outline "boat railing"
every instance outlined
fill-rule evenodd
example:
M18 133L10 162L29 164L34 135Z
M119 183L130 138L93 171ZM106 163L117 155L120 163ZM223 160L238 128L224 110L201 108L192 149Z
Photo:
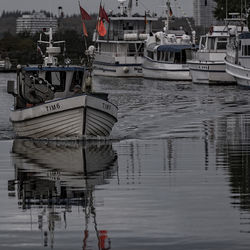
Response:
M133 52L111 52L95 51L97 52L95 53L100 55L101 54L105 56L107 55L108 56L113 55L111 56L118 57L129 57L133 56L135 57L139 56L143 56L143 52L135 52L137 51Z
M145 30L141 29L139 30L125 30L115 31L107 32L107 34L103 37L99 36L98 40L111 40L115 41L132 40L130 41L138 40L142 40L142 41L146 39L146 35Z

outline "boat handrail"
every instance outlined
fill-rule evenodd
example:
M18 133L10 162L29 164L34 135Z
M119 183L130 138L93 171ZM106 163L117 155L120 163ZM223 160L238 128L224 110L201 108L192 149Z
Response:
M128 52L120 53L114 52L110 52L96 51L96 54L101 54L105 56L105 55L109 56L111 55L117 57L118 57L125 56L123 57L130 56L143 56L143 52Z
M140 40L139 37L141 34L149 34L147 33L146 33L144 29L141 29L137 30L125 30L115 31L108 33L103 37L99 36L98 39L99 40L107 40L108 37L108 40L113 40L115 41L124 40L124 35L129 34L136 34L138 37L137 41L138 40Z

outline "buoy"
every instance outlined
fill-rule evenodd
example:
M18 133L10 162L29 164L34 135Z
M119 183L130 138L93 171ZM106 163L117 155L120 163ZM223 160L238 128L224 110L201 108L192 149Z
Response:
M124 67L123 69L124 73L128 73L129 72L129 68L128 67Z

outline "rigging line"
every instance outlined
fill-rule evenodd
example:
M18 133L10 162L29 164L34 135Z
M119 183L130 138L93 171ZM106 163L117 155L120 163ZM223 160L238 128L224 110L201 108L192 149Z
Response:
M182 13L188 24L191 30L191 31L195 31L194 30L189 19L184 11L177 0L175 0L175 4L176 3L178 8Z
M143 2L138 0L138 2L144 9L148 11L150 9L148 8L147 7Z

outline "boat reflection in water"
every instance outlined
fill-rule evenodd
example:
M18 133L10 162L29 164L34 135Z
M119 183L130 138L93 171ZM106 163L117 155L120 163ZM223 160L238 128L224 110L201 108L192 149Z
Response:
M249 222L250 218L249 214L250 208L250 173L249 169L250 157L250 113L241 113L230 116L224 117L218 120L217 124L214 124L214 129L217 129L216 148L216 165L223 169L226 169L228 173L228 180L229 180L231 204L234 208L240 209L241 213L240 223L241 225L241 232L249 233Z
M97 224L93 196L93 192L96 185L103 185L116 174L117 166L117 153L112 149L112 144L91 142L52 142L25 140L15 140L13 144L13 162L16 172L16 176L15 180L9 180L8 187L9 195L17 196L19 208L25 211L29 211L34 218L34 212L38 218L38 228L42 234L42 241L45 247L49 245L52 249L54 245L54 233L59 226L63 224L65 230L67 227L67 215L78 211L77 220L84 220L80 217L85 217L85 223L83 221L83 229L85 225L83 240L83 250L88 247L88 240L90 232L88 230L89 224L93 221L95 230L96 244L98 244L98 249L109 249L110 245L110 241L105 230L99 230ZM79 215L79 211L83 211L82 216ZM89 221L92 216L93 220ZM93 240L90 241L93 245Z

